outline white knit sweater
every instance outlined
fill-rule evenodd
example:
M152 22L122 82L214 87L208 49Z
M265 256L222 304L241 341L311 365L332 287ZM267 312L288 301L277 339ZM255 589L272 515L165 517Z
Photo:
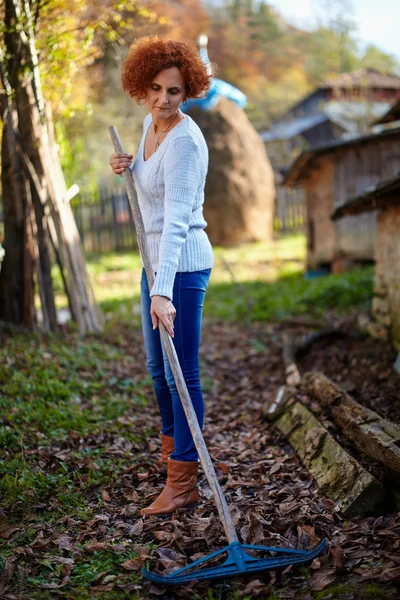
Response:
M196 123L187 114L167 135L155 153L148 160L144 161L144 144L147 132L152 123L151 114L145 118L143 135L132 170L145 229L152 266L156 275L150 295L161 295L171 299L176 272L190 272L212 268L213 264L213 255L212 248L204 229L207 224L203 216L204 188L208 165L208 149L202 133Z

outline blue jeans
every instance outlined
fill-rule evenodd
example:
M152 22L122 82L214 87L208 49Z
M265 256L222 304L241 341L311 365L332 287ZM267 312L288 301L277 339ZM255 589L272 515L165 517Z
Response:
M174 451L171 455L172 459L180 461L198 461L198 455L181 402L167 356L162 345L159 329L153 330L150 314L151 300L146 275L143 269L141 281L141 301L142 327L146 353L148 371L152 379L162 421L162 434L174 437ZM177 273L175 278L172 301L176 310L173 341L192 402L201 428L203 427L204 413L204 402L200 383L199 360L199 352L203 305L211 269L193 272Z

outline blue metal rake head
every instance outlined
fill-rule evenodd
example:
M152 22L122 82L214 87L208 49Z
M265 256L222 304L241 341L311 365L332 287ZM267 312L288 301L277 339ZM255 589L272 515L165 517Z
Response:
M164 576L142 569L143 576L158 584L177 585L199 580L221 579L260 571L273 569L290 565L308 562L318 556L327 547L324 539L313 551L305 551L283 548L242 544L236 541L226 547L173 572ZM273 553L278 555L261 558L251 556L244 550L250 550ZM227 552L227 558L221 565L206 567L207 563L220 556Z

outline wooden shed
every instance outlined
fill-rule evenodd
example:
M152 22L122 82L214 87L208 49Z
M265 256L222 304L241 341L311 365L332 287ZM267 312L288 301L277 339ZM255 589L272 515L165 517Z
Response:
M374 318L388 333L395 347L400 351L400 167L399 172L394 178L378 184L371 190L353 198L348 199L346 203L336 209L332 218L337 222L347 216L358 218L377 212L377 235L375 247L375 271L374 294L372 306L372 314Z
M271 124L268 129L258 131L266 146L268 155L275 171L285 168L294 160L305 147L313 147L342 137L344 133L355 135L368 132L372 121L382 118L393 105L400 101L400 77L396 75L381 73L373 69L363 69L341 74L325 80L313 91L298 102L282 115L280 120Z
M370 132L372 122L386 113L391 106L400 100L400 77L396 75L381 73L373 69L359 69L352 72L340 74L324 81L314 90L298 102L282 115L280 120L271 124L268 129L259 131L260 136L264 143L275 174L277 193L275 214L282 227L303 224L303 217L305 200L301 188L295 192L282 183L282 177L289 166L305 149L312 148L345 137L364 135Z
M400 128L393 128L381 132L347 140L338 140L304 151L292 165L284 177L283 184L294 187L301 186L305 189L307 218L307 269L329 266L333 272L344 270L351 264L356 263L372 262L375 258L376 228L376 210L354 215L347 215L335 220L331 218L335 210L346 204L349 198L353 198L376 186L379 182L393 178L400 170Z

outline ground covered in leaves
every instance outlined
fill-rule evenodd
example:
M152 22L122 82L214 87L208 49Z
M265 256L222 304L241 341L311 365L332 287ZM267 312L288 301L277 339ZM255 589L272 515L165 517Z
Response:
M159 450L159 421L149 379L146 374L139 328L113 330L104 337L83 341L71 332L52 337L3 335L0 366L1 406L0 451L1 465L0 498L6 517L0 526L1 577L0 597L5 599L118 598L293 599L394 599L400 596L400 513L384 510L364 518L344 521L332 500L319 494L313 482L286 441L263 417L264 405L284 382L281 342L285 324L238 324L208 319L203 329L202 376L206 402L205 437L242 543L310 548L323 538L328 539L329 551L309 565L262 573L232 581L195 583L176 589L159 588L141 579L141 566L160 572L181 566L227 545L205 477L200 478L201 505L192 513L181 512L166 520L143 520L138 511L152 500L165 479L157 465ZM399 418L400 377L393 372L394 353L388 345L358 335L319 343L302 356L299 364L302 371L317 368L339 383L344 381L356 399L390 418ZM308 330L294 328L299 336Z

